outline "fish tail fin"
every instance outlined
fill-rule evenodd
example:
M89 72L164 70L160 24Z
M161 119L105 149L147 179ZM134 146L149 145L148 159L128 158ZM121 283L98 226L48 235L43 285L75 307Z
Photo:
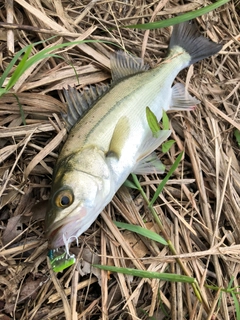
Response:
M172 35L170 40L169 49L171 50L175 47L180 47L184 49L191 57L189 64L190 65L205 58L209 57L215 54L221 50L222 46L221 44L218 44L202 36L198 30L196 24L192 21L188 21L181 23L174 26Z

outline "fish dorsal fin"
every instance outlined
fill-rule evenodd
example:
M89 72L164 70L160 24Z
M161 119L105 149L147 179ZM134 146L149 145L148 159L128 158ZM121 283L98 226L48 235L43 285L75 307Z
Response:
M190 95L183 84L179 83L176 83L172 88L172 94L170 110L189 110L194 109L194 106L199 103L200 103L200 101Z
M109 90L109 86L105 85L99 85L95 86L90 86L86 88L80 92L74 87L68 86L68 89L63 89L64 94L68 107L67 114L63 115L64 120L67 126L67 129L70 130L76 123L78 121L92 108L95 103L105 92Z
M115 83L125 78L147 70L149 69L149 65L144 65L144 63L143 59L136 57L133 56L125 52L121 51L117 51L117 52L113 54L110 58L110 62L112 77L113 83Z

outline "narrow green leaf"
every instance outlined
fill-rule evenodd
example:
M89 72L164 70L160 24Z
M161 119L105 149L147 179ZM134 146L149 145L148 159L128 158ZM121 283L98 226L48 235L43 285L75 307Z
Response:
M24 111L17 95L13 94L16 99L20 110L20 114L22 119L23 124L26 125L26 118L24 112Z
M157 137L157 133L160 131L160 127L157 119L155 115L148 106L147 108L146 106L146 116L148 124L152 132L154 137Z
M0 88L0 97L7 92L5 89L6 88Z
M23 74L24 66L26 63L27 59L28 59L32 49L32 46L28 46L26 51L24 55L18 65L13 74L9 80L9 82L7 84L5 89L8 91L9 89L13 87L22 74Z
M239 146L240 146L240 131L236 129L234 132L234 135L236 139Z
M138 190L141 190L142 188L138 179L136 175L137 174L131 173L131 175L136 187L137 187Z
M163 126L163 130L170 130L170 124L169 119L166 112L164 111L163 110L162 122Z
M64 60L64 58L58 55L52 54L42 54L42 51L34 55L27 60L23 66L21 70L21 75L27 70L31 67L36 63L41 60L46 59L53 57L55 57L60 58ZM52 50L54 50L53 48Z
M169 141L165 141L162 145L161 148L163 153L167 153L171 147L175 142L175 140L167 140Z
M212 11L225 4L229 2L229 0L219 0L209 5L194 11L188 12L179 16L162 21L158 21L144 24L129 25L123 27L125 28L134 28L139 29L148 30L167 27L183 22L190 20L208 13L208 12Z
M132 189L137 189L138 190L137 186L132 182L131 181L127 179L123 184L125 186Z
M125 229L139 234L147 238L160 243L164 245L168 245L168 244L161 236L154 232L145 228L141 227L142 226L133 225L125 223L114 221L114 222L117 227Z
M114 44L112 42L97 40L80 40L78 41L67 42L55 45L51 47L46 48L42 50L30 58L29 59L26 63L26 69L27 69L35 63L38 62L38 61L52 56L56 54L50 52L52 52L58 50L56 49L61 49L66 47L83 43L92 43L101 42Z
M237 297L232 291L231 294L234 302L235 308L237 319L238 320L240 320L240 311L239 302Z
M4 82L18 59L19 59L21 55L25 53L31 47L35 46L52 39L56 37L57 36L54 36L50 38L45 40L36 42L27 46L23 48L18 52L16 54L8 65L4 72L0 78L0 87L2 87ZM5 90L0 92L0 96L8 91L5 89L3 89Z
M231 277L231 278L228 285L227 289L231 289L234 279L234 277Z
M124 268L111 266L101 265L95 265L94 263L93 267L112 272L114 272L126 274L143 278L147 278L152 279L154 278L166 281L176 282L191 283L195 283L195 279L194 278L182 275L173 274L167 273L160 273L151 271L147 271L130 268Z
M13 87L22 74L34 64L39 61L46 58L53 57L57 57L63 59L61 56L51 53L55 50L74 45L74 44L101 42L114 44L109 41L93 40L84 40L68 42L60 44L47 48L46 48L29 58L31 50L34 46L44 42L53 38L52 37L46 40L34 43L25 47L18 52L11 61L0 78L0 92L0 96L7 92L7 91ZM1 88L3 84L16 62L21 56L23 54L24 54L21 60L9 80L5 88Z
M2 87L4 82L6 79L12 68L15 64L15 63L19 58L31 45L30 45L26 47L25 47L18 52L11 61L8 65L4 72L0 78L0 87Z
M178 156L176 160L165 177L159 185L152 199L149 204L149 206L152 206L158 197L159 195L162 191L165 185L169 179L170 177L177 168L182 158L183 154L183 152L181 152Z

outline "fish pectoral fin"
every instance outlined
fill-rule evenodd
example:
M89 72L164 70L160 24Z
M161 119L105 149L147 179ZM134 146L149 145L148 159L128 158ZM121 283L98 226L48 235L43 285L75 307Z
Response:
M155 152L152 153L140 161L134 169L132 173L144 175L145 174L150 174L163 173L165 169L165 167L162 163L158 158Z
M106 157L114 157L118 159L120 158L122 150L126 142L129 137L130 131L130 125L129 120L126 116L122 116L118 121L115 128L110 142L109 149L106 155Z
M182 111L190 110L194 108L196 104L200 103L200 101L190 95L183 84L179 83L176 83L172 88L172 96L171 101L170 110L184 110Z
M141 153L137 159L137 163L136 168L139 163L147 157L155 150L170 136L171 132L171 130L160 130L154 137L151 131L150 131L147 136L142 145L142 149L141 147L142 152Z
M109 86L105 85L99 85L95 86L90 86L80 92L74 87L68 86L68 89L63 89L64 94L66 101L68 109L66 115L62 115L67 126L67 129L70 130L76 123L78 121L92 108L95 103L105 92L109 90Z
M115 52L110 58L110 62L112 77L113 83L115 83L129 76L145 71L149 69L149 65L144 65L144 63L143 59L136 57L132 56L126 52L120 51Z

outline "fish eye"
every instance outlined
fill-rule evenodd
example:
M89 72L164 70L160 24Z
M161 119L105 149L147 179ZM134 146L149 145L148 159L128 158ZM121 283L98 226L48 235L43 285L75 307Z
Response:
M59 208L65 208L69 206L73 203L73 193L69 190L61 190L56 196L54 202L55 200L55 205Z

